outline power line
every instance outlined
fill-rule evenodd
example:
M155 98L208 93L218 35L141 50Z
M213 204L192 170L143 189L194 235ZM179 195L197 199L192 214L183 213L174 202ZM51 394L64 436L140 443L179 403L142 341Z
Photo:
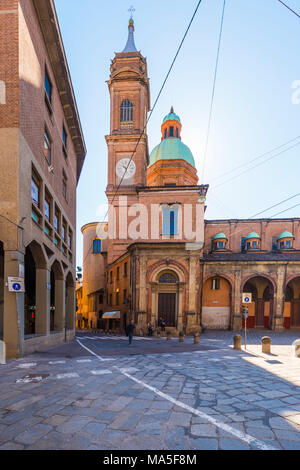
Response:
M216 62L213 85L209 117L208 126L206 139L205 146L203 161L202 179L202 183L204 183L205 166L206 162L208 147L210 133L211 125L212 114L214 102L216 84L218 69L219 60L221 43L222 37L224 18L226 2L226 0L224 0L221 22L219 37L217 53Z
M300 142L297 143L280 152L265 160L250 168L246 170L245 170L237 175L236 175L229 179L217 185L212 188L213 190L230 182L237 178L254 169L273 159L292 149L299 145L300 145Z
M164 80L153 106L147 119L144 127L139 137L138 141L132 154L130 158L127 166L124 172L117 188L113 196L110 206L113 202L119 190L124 179L126 173L128 169L137 150L139 144L144 134L148 124L151 118L155 108L164 88L172 70L182 47L185 40L193 22L195 17L202 2L202 0L199 0L188 26L178 48L170 67ZM108 209L103 219L104 219L102 223L104 223L107 216L109 212L109 207ZM89 254L92 244L86 256L83 261L83 265Z
M276 147L271 150L260 155L230 170L212 179L211 181L214 181L230 174L239 169L251 164L252 163L278 150L283 147L299 139L300 139L300 135L290 140L281 145Z
M271 216L271 218L272 218L279 215L292 209L296 207L300 206L300 202L299 204L297 204L282 211Z
M252 216L251 218L258 217L256 216L263 214L261 213L267 212L267 211L272 209L290 200L298 196L300 196L300 193L298 193L278 203Z
M300 15L297 13L291 8L281 0L278 0L278 1L293 13L299 18L300 18Z

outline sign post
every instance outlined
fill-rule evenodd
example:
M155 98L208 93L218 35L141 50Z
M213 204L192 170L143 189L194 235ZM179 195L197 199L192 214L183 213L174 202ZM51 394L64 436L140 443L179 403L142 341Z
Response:
M248 304L252 303L252 294L250 293L243 293L243 299L242 301L245 306L244 308L243 317L245 321L245 330L244 335L245 339L245 351L247 348L247 328L248 310Z

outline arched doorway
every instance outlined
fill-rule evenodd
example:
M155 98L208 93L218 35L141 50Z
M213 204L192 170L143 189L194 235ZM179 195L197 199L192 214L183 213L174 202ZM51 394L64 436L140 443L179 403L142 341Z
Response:
M179 279L176 273L172 271L165 271L160 273L157 278L158 280L158 323L160 323L161 319L164 320L166 327L177 327L178 309L178 288L177 288Z
M273 303L274 291L272 283L266 278L262 276L257 276L248 280L244 285L243 292L252 294L252 303L248 305L248 312L247 327L252 328L260 328L264 329L272 328L273 308ZM245 322L243 318L243 327Z
M50 278L50 283L51 287L50 294L50 331L59 331L63 330L63 314L64 300L63 296L64 284L63 271L60 263L56 260L52 265L51 269Z
M284 317L284 326L287 328L300 328L300 277L298 277L293 279L287 284L285 296Z
M27 247L25 253L25 293L24 316L24 335L30 335L35 334L36 330L36 264L30 247Z
M206 280L203 287L202 306L202 315L201 322L204 327L210 329L230 329L231 311L231 286L228 280L219 276L215 276Z
M66 279L65 286L65 323L66 329L74 330L75 326L75 285L73 277L71 273L69 272Z

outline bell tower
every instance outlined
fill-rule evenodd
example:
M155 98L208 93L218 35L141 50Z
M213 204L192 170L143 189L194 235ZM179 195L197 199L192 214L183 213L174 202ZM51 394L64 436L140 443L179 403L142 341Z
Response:
M131 190L138 186L146 186L146 173L149 160L148 142L146 130L147 113L150 109L150 91L146 60L136 48L134 40L134 23L132 17L129 22L129 31L127 43L123 52L116 54L112 62L110 70L111 74L108 83L111 104L110 113L110 134L106 138L108 149L108 180L107 193L108 197L121 184L119 190L120 194ZM131 163L128 168L129 161L134 153Z
M127 197L127 209L138 202L137 187L147 186L147 169L149 162L149 155L147 131L146 126L148 113L150 109L150 91L146 60L136 48L134 38L134 22L131 17L128 28L128 39L123 52L116 53L111 65L108 84L110 95L110 133L106 138L108 149L108 181L106 192L108 203L112 205L115 210L108 213L109 224L113 224L112 217L116 217L116 223L117 239L108 241L109 262L124 253L132 240L126 240L118 234L126 227L119 227L119 223L120 201L121 196Z

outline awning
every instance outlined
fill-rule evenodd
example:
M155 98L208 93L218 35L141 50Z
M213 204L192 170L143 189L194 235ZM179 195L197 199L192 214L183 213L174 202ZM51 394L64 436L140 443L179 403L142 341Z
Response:
M116 312L107 312L103 314L102 319L120 319L120 313L122 312L118 311L114 311Z

